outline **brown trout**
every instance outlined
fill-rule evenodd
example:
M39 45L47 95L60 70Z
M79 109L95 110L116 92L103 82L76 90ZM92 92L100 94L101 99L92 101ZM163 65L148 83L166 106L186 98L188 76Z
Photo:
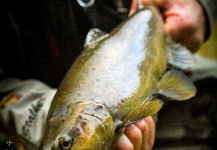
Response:
M87 36L86 42L84 46L84 50L69 70L61 83L53 100L47 117L44 134L40 145L40 149L47 150L109 150L123 132L124 127L148 116L155 114L161 109L163 102L159 97L167 97L174 100L187 100L195 95L196 89L192 82L181 72L177 70L168 69L167 66L171 57L171 51L178 48L167 49L166 37L163 31L163 22L158 11L155 7L148 7L140 10L130 17L125 20L109 34L106 34L97 29L92 29ZM177 56L179 52L173 54ZM170 52L170 57L166 54Z

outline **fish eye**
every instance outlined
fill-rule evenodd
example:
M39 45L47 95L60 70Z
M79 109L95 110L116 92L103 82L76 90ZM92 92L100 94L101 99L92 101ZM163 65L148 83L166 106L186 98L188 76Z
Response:
M72 146L72 141L68 138L63 137L59 139L59 147L64 150L69 150Z

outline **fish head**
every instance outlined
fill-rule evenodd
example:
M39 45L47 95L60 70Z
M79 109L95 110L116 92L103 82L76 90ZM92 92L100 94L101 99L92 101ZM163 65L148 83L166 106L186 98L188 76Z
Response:
M48 118L41 144L39 149L42 150L94 150L99 149L97 150L103 149L101 150L107 149L111 146L113 142L114 130L113 120L106 108L106 107L101 104L91 103L78 103L74 104L69 104L66 108L65 112L65 116L63 115L58 115L58 118L55 112L52 118Z

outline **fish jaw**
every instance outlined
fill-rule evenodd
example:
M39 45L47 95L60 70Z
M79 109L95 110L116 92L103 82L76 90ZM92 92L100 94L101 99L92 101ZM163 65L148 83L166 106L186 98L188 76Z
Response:
M60 115L60 117L56 117L54 113L53 118L48 118L47 125L45 129L44 135L39 149L42 150L57 150L61 149L68 150L84 150L86 149L91 150L100 149L104 150L107 146L107 149L112 145L114 137L114 127L113 120L109 112L105 106L98 103L86 102L84 103L74 103L76 104L71 103L67 106L65 112L65 116ZM46 141L46 143L43 142ZM55 125L57 126L52 126Z

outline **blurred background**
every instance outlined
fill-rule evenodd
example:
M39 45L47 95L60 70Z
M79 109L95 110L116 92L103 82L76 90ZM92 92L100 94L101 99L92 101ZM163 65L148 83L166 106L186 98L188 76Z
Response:
M168 102L159 113L159 119L157 123L156 141L154 149L159 150L214 150L217 148L216 144L217 138L217 79L212 77L206 77L206 78L196 81L195 84L197 88L197 95L188 101L180 102ZM203 45L197 53L199 55L211 60L217 60L217 22L214 27L210 37Z

